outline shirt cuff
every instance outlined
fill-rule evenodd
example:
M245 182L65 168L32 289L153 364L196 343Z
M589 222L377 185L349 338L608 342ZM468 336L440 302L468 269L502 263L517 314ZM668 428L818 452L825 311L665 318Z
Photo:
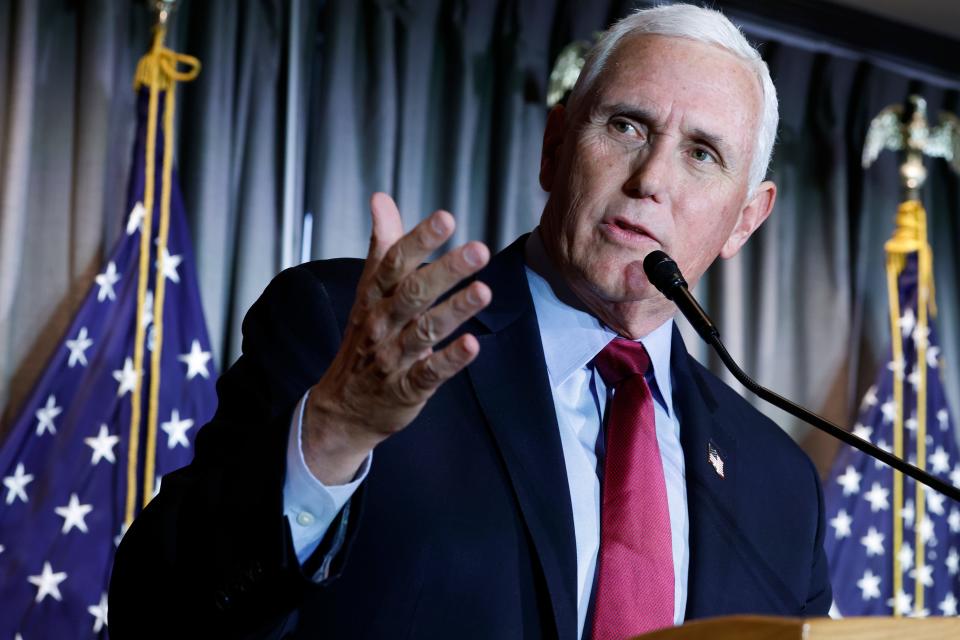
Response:
M289 520L294 548L299 562L303 564L317 548L337 514L344 506L367 476L372 460L372 450L353 479L349 484L327 486L313 475L306 463L302 446L302 430L304 412L309 390L301 399L293 413L289 431L284 488L284 514Z

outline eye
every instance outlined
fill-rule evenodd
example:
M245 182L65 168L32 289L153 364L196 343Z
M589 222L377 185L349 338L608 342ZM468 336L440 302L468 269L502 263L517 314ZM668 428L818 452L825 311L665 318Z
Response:
M718 161L714 154L702 147L694 148L691 154L694 160L701 163L717 163Z
M620 118L616 118L611 121L612 128L619 133L627 135L632 135L638 137L641 135L636 126L628 120Z

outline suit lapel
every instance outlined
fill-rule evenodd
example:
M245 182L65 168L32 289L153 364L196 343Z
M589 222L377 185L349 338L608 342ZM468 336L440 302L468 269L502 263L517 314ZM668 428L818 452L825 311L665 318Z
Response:
M671 366L674 379L674 402L680 421L680 438L684 453L689 521L689 542L690 556L686 613L686 619L698 617L705 607L711 607L725 600L724 579L730 572L733 555L730 551L731 536L736 527L738 470L736 441L723 427L717 417L718 404L686 350L679 332L675 326L671 351Z
M494 300L477 318L487 331L477 331L481 354L468 370L480 404L501 452L506 468L543 571L553 609L558 636L573 639L577 629L576 578L576 553L572 511L555 409L549 384L537 321L524 270L524 235L498 255L477 278L490 285Z

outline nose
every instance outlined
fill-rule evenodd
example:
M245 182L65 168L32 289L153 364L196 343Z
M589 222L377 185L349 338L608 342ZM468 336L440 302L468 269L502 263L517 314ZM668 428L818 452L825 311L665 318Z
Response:
M652 144L636 155L631 164L630 173L623 185L623 191L628 197L644 199L648 198L658 203L663 203L666 197L672 169L670 152L667 144Z

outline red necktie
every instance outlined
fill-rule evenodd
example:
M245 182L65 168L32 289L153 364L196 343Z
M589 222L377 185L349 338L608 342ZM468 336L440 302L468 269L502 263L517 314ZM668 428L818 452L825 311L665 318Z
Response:
M649 356L641 343L616 337L597 355L594 362L605 383L614 389L614 396L608 407L606 444L601 513L601 532L592 636L594 640L619 640L672 625L674 620L674 573L670 522L663 467L656 436L653 398L643 375L650 365Z

